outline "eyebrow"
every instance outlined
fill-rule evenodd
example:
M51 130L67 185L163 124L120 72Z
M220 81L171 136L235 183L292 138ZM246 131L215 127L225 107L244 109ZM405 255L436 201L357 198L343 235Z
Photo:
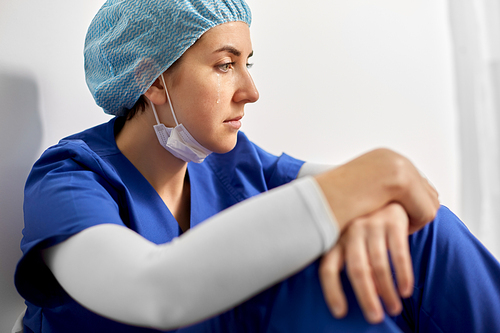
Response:
M241 56L241 51L238 50L232 46L228 45L226 45L214 51L213 53L224 52L228 52L233 54L238 57ZM248 58L252 57L253 55L253 51L249 54Z

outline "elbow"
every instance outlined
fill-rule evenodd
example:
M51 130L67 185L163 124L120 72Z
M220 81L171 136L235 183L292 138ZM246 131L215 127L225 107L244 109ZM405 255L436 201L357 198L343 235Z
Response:
M147 325L155 329L164 330L171 330L179 328L190 324L186 311L181 306L165 308L160 305L151 305L146 311L147 313L145 314Z
M188 300L192 299L189 295L189 291L177 282L168 278L169 277L159 275L152 271L149 271L149 275L142 281L147 281L143 286L147 286L143 291L141 297L143 305L136 307L140 309L142 319L146 326L161 330L172 330L189 325L204 318L195 318L196 314L196 310L189 304Z
M148 317L147 320L153 328L161 330L173 330L196 323L204 319L203 317L197 316L195 312L190 309L180 301L178 304L167 306L161 304L149 305L146 316Z

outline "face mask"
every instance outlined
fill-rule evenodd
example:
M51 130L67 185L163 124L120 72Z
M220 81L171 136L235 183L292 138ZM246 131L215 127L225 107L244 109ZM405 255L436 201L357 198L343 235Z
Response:
M199 144L182 124L178 124L172 105L166 86L163 74L161 75L172 114L176 124L176 128L170 128L161 123L160 123L154 104L150 101L157 123L154 127L157 137L161 145L174 156L186 162L191 162L200 163L212 152Z

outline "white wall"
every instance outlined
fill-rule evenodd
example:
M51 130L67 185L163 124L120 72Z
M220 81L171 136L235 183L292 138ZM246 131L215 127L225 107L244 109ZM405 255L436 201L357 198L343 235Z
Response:
M13 285L13 275L16 263L21 254L19 247L23 222L22 217L22 207L23 185L31 166L44 148L55 143L61 137L110 118L103 115L94 104L84 82L82 57L83 41L88 24L102 2L98 1L50 1L0 0L0 186L0 276L0 332L9 332L15 320L23 308L23 304Z
M445 0L425 0L370 0L330 1L310 0L305 7L304 2L292 1L286 7L280 2L249 0L254 12L254 22L252 27L255 55L254 77L261 92L261 100L249 108L243 127L253 140L274 153L285 152L308 160L336 164L372 148L383 146L394 149L408 156L432 181L440 191L442 202L458 211L458 146L453 88L453 66Z
M248 0L254 15L252 30L255 52L253 73L261 94L261 101L248 107L243 129L257 143L276 155L283 151L294 156L316 162L337 164L375 147L385 146L405 154L429 177L441 193L442 202L459 212L459 187L458 146L453 86L452 60L445 0L330 0L288 1ZM43 149L65 136L109 119L94 104L84 82L82 49L87 26L103 0L57 1L0 0L0 78L2 131L11 134L2 136L0 171L0 240L2 255L0 275L0 331L7 331L23 305L14 290L12 279L15 263L20 255L18 248L22 226L22 187L30 166Z

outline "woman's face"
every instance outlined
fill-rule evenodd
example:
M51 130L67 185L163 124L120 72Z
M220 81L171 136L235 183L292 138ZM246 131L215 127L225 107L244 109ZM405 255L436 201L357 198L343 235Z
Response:
M244 115L244 107L246 103L252 103L258 100L259 95L248 69L248 59L253 54L248 24L241 22L230 22L215 27L206 32L194 45L185 52L180 61L172 70L168 70L165 74L166 82L178 122L183 124L200 144L214 152L223 153L230 151L235 146L237 133L241 125L241 119ZM175 127L175 123L166 125Z

